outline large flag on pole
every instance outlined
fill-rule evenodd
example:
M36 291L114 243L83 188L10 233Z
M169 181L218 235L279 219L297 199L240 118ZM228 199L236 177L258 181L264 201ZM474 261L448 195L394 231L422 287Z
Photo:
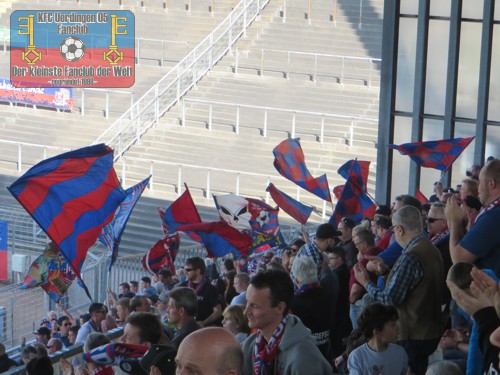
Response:
M390 148L397 149L402 155L407 155L415 162L422 167L432 168L447 172L453 163L469 144L470 144L474 137L470 137L468 138L458 138L423 142L407 143L399 145L392 144L386 145Z
M359 224L364 217L373 217L376 209L376 204L367 193L363 180L363 176L360 171L361 169L356 160L354 160L347 180L344 186L329 222L335 225L344 217L350 217L355 223Z
M32 264L25 278L21 287L22 289L29 288L33 288L39 286L44 290L53 301L57 303L60 299L67 291L75 277L71 267L56 245L52 242L47 245L46 249Z
M125 191L126 195L125 199L120 204L116 211L113 219L110 223L103 227L99 237L100 242L107 247L109 254L111 254L111 259L109 269L110 271L118 255L118 250L122 235L132 212L139 199L150 180L151 176L149 176L141 182L129 188Z
M115 212L119 205L125 198L126 194L120 184L113 166L113 150L103 144L98 144L62 154L45 160L34 166L7 188L59 248L61 252L66 258L79 278L81 269L89 248L95 243L103 227L113 219Z
M0 281L4 281L8 279L8 221L1 220L0 223Z
M277 171L284 177L306 190L324 200L331 202L331 197L327 179L325 174L317 178L313 177L308 170L305 163L305 158L298 138L288 139L280 143L273 151L275 158L274 165Z
M289 215L303 225L305 225L313 210L313 208L302 203L294 199L278 189L271 182L266 189L270 194L273 199L278 206Z

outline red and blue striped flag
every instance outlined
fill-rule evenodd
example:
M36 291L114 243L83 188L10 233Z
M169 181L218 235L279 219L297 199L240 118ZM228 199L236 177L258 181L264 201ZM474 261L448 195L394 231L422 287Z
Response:
M43 161L34 166L11 185L7 188L59 248L72 267L76 275L80 278L80 271L89 249L96 241L103 227L111 221L119 205L125 198L126 194L120 184L113 166L113 151L103 143L62 154Z
M253 240L247 233L241 232L223 221L216 222L194 223L179 226L176 230L184 232L192 238L203 245L206 249L210 257L220 257L232 253L238 258L247 255Z
M470 137L468 138L458 138L423 142L407 143L399 145L392 144L386 145L390 148L397 149L402 155L407 155L421 167L434 168L446 172L465 149L472 141L475 137Z
M201 218L197 209L195 205L187 185L184 187L186 188L185 192L174 201L166 210L163 218L165 226L168 228L168 233L173 233L177 231L178 226L184 224L201 223Z
M313 208L302 203L294 199L278 189L271 182L266 189L270 194L273 199L280 208L293 218L303 225L305 225L313 210Z
M325 174L317 178L315 178L311 175L306 166L304 154L301 148L299 138L295 138L293 139L288 139L280 143L273 151L275 158L274 165L277 171L284 177L306 190L324 200L331 202L331 197L327 179Z
M118 255L118 251L121 238L131 214L141 195L148 184L151 177L151 175L141 182L131 187L126 190L126 197L120 204L116 211L112 222L103 227L98 240L108 249L108 253L111 254L111 259L109 269L110 271Z

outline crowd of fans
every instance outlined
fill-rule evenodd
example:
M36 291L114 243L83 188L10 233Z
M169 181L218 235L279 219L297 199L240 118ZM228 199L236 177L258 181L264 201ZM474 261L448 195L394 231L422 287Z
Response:
M156 375L161 374L291 374L499 374L500 332L500 290L498 285L500 268L500 237L495 235L500 218L500 161L493 159L482 168L475 167L456 189L443 189L442 182L436 182L430 201L422 204L415 196L399 195L391 205L379 205L374 216L357 225L349 218L343 218L336 227L328 223L319 225L311 239L305 231L284 249L266 251L247 259L224 259L220 264L197 257L188 258L177 275L164 268L152 279L147 276L138 281L121 282L117 293L109 289L107 302L90 304L88 312L75 319L66 311L60 317L52 310L34 333L37 342L27 345L23 339L22 360L29 374L52 374L50 355L77 343L84 343L85 360L60 361L65 374L111 374L115 372ZM123 334L118 341L125 346L113 346L103 333L117 327L123 327ZM5 353L5 348L0 345L0 372L15 364Z

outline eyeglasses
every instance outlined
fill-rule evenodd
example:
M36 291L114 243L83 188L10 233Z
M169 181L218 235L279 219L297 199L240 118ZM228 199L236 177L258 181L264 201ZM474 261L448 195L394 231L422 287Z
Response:
M428 216L427 219L428 222L430 223L434 223L435 221L442 220L446 220L443 218L433 218Z

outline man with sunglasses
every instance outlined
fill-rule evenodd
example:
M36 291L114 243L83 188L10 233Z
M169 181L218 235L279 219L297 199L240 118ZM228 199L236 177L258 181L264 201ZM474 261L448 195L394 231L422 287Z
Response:
M218 296L218 292L215 286L212 285L208 279L204 277L206 266L204 260L199 257L187 258L184 269L188 280L178 285L191 288L197 293L197 308L196 319L198 323L203 327L211 325L219 325L222 315L222 308Z
M92 303L89 308L89 312L91 319L84 324L83 325L78 332L77 338L76 339L76 343L84 342L88 336L92 332L102 332L101 323L106 317L108 311L107 310L106 306L101 303Z
M55 338L60 339L64 346L64 347L68 347L72 345L71 344L69 338L69 332L72 325L72 324L68 316L62 315L58 320L58 326L60 327L60 331L52 336Z

